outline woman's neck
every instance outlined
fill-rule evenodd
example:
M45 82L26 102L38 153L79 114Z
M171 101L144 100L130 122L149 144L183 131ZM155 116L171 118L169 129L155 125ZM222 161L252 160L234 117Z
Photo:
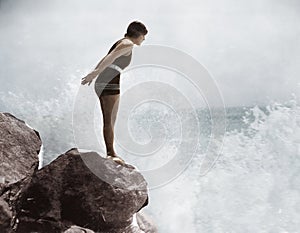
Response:
M131 43L134 43L134 39L130 37L125 36L124 38L126 39L130 39L129 40L133 42Z

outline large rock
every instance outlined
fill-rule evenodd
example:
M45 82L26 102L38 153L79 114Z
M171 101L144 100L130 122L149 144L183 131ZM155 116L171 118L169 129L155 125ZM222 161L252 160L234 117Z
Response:
M134 219L135 218L130 226L128 227L127 232L136 233L157 233L158 231L150 217L146 215L146 214L142 212L138 212L138 213L134 215ZM74 225L72 226L63 233L95 233L95 232L89 229ZM126 231L123 231L123 233L126 233Z
M0 232L6 233L19 232L65 232L140 233L156 233L157 231L153 223L146 215L139 211L148 204L147 184L143 177L133 166L128 164L121 166L111 160L106 159L94 152L80 154L76 148L71 149L43 168L38 171L38 156L42 144L38 132L27 126L25 122L20 120L8 113L0 113L0 225Z
M0 232L8 232L8 229L10 229L10 225L12 217L12 212L10 208L9 207L8 203L1 197L0 198Z
M40 151L42 143L38 132L31 128L27 126L25 122L15 117L9 113L0 113L0 183L7 183L5 184L16 182L21 179L33 173L33 172L38 166L38 155Z
M11 223L13 220L13 215L11 203L14 199L14 196L19 190L21 183L17 183L26 177L32 175L35 169L36 171L39 163L38 156L42 143L38 132L30 127L23 121L8 113L0 113L0 232L11 232Z
M112 160L103 158L95 152L79 153L77 149L73 148L60 156L48 165L39 170L35 170L33 175L26 178L23 182L24 183L16 197L13 205L13 212L15 217L14 226L17 232L28 232L32 231L41 232L61 232L66 230L73 225L84 227L96 232L117 232L142 232L132 227L133 215L148 203L147 184L143 177L134 167L129 165L121 166Z

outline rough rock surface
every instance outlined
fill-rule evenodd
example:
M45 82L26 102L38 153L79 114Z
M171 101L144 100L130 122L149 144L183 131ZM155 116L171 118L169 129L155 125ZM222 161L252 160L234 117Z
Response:
M40 170L36 170L32 176L25 179L25 185L21 188L21 192L17 196L14 205L14 211L16 218L16 226L17 232L36 231L59 232L72 225L76 225L90 229L97 232L131 232L126 230L131 226L133 215L148 203L147 184L143 177L135 168L130 166L126 167L119 165L112 160L103 158L95 152L81 153L75 148L61 155L51 163Z
M13 215L10 203L13 199L14 195L19 191L19 185L13 184L32 174L38 167L39 162L38 159L38 155L40 151L42 143L38 132L30 127L23 121L8 113L0 113L0 232L9 232Z
M134 233L156 233L158 232L153 222L150 218L149 216L142 212L138 212L136 215L137 223L132 225L128 227L127 232ZM95 232L89 229L74 225L72 226L63 233L95 233ZM126 233L124 230L123 233Z
M1 197L0 198L0 232L5 232L7 231L5 230L10 228L10 224L12 217L12 212L9 207L8 203Z
M27 126L25 122L17 118L9 113L0 113L0 183L12 183L17 181L23 178L28 175L33 173L34 169L38 166L38 155L41 148L42 143L38 132L31 128Z

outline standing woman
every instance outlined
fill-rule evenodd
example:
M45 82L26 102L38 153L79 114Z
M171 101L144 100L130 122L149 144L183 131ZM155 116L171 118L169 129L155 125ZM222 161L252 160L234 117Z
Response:
M128 25L127 31L123 38L114 43L107 54L98 64L92 72L82 79L81 84L85 85L87 82L89 86L93 79L97 77L94 88L100 102L103 118L103 133L106 146L107 156L108 157L121 164L125 163L123 159L122 159L115 153L113 144L114 142L114 127L119 104L120 90L120 72L129 65L132 55L132 51L134 44L141 45L145 37L148 32L144 24L138 21L134 21Z

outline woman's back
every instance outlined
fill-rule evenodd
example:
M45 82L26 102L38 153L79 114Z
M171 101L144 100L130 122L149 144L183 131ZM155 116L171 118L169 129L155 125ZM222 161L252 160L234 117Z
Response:
M112 64L119 66L122 70L123 69L129 65L131 60L132 54L132 53L131 51L129 55L123 55L115 59ZM114 43L114 44L110 49L108 53L108 54L114 50L112 49L116 49L114 48L125 38L123 38L121 39Z
M120 72L117 70L111 67L106 67L98 76L95 82L95 90L97 95L100 96L100 95L119 94L120 92ZM116 65L122 69L123 69L129 65L131 60L132 55L131 51L130 54L126 56L127 55L123 55L115 59L111 64ZM124 38L122 38L113 44L113 45L109 50L108 54L111 53Z

